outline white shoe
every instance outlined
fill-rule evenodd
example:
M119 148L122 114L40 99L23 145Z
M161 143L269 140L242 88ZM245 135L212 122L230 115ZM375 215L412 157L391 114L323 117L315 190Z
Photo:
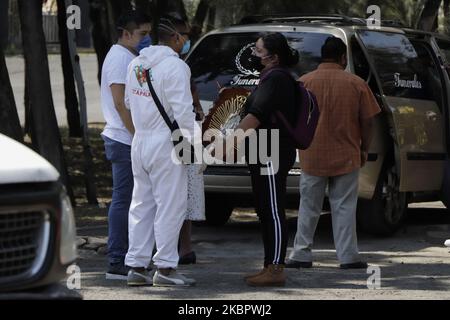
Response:
M174 270L171 271L169 275L165 276L158 271L160 270L157 270L154 275L153 280L153 285L156 286L161 286L165 287L178 286L184 287L191 286L195 285L196 281L194 279L188 278Z
M449 239L445 241L444 245L448 247L450 247L450 239Z
M136 270L130 269L128 274L127 281L128 286L149 286L153 285L152 276L151 271L150 273L147 269L143 272L137 272Z

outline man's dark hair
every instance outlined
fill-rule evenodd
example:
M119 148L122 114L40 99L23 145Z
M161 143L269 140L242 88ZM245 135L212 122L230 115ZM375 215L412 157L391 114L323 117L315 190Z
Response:
M117 32L118 30L118 35L120 38L123 34L123 31L126 30L131 33L135 30L139 28L140 25L148 23L151 23L151 18L145 14L137 11L135 10L131 10L121 15L116 24Z
M184 20L178 15L173 14L169 14L160 19L158 27L158 37L159 41L164 43L169 41L172 36L181 29L188 27L188 23Z
M322 56L322 60L331 60L337 62L339 61L342 56L343 55L347 53L347 47L345 43L339 38L335 37L328 37L323 45L321 50Z

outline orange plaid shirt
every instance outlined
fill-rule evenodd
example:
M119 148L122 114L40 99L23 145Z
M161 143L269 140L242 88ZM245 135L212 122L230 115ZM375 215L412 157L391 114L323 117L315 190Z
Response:
M357 76L347 72L340 65L333 63L322 63L316 70L301 77L300 81L316 95L321 114L314 138L310 147L306 150L300 151L300 164L303 171L309 175L318 176L337 176L347 174L361 167L361 143L360 120L373 117L381 111L377 102L366 82Z

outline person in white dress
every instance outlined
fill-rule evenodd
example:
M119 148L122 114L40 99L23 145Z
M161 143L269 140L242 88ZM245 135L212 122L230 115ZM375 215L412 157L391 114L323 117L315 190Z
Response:
M188 182L188 193L186 217L180 232L179 247L179 264L196 264L196 255L192 248L191 236L192 230L192 221L201 221L205 220L205 198L203 173L200 173L199 167L202 164L192 164L187 166ZM201 127L201 121L204 121L204 115L195 86L191 80L191 89L193 97L194 106L194 110L196 114L196 119Z

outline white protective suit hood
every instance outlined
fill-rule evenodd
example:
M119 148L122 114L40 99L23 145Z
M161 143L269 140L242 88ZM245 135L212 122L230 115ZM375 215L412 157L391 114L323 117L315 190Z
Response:
M179 56L174 50L167 46L156 45L145 48L140 51L140 55L138 59L140 60L139 63L141 63L145 69L152 69L163 61L167 58L172 56L179 57Z
M156 105L151 96L145 75L145 70L150 70L151 83L154 88L156 93L171 121L176 120L180 128L188 133L185 137L194 137L194 128L198 127L195 121L195 115L193 111L193 103L191 89L191 74L189 66L184 62L174 50L166 46L151 46L140 51L140 55L131 62L128 68L127 80L125 94L125 104L131 111L134 125L137 132L147 131L154 131L163 135L171 134L170 130L160 114Z

